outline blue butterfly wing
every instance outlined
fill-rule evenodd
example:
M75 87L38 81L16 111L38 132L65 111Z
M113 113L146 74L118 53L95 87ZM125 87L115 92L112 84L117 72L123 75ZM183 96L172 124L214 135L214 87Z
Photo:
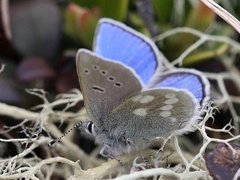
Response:
M174 70L160 76L156 78L155 79L153 84L152 87L157 88L164 88L168 87L178 89L183 89L187 90L192 93L199 103L199 104L203 106L208 102L209 98L210 91L210 87L209 83L207 79L203 74L198 71L194 70L189 70L183 69L181 70Z
M93 51L97 54L102 56L110 61L117 61L122 63L133 69L135 72L145 85L149 82L150 79L158 68L157 72L162 67L159 58L161 58L161 55L154 43L148 38L127 26L121 23L107 18L104 18L100 20L95 33L95 37L93 47Z

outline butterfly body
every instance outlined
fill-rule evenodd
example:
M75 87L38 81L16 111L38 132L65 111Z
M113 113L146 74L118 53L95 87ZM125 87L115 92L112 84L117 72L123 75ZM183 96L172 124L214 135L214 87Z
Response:
M148 40L124 25L114 21L106 19L100 21L95 39L94 48L95 53L84 49L79 50L76 60L80 86L83 94L85 107L94 127L95 128L87 128L94 131L95 138L97 143L103 146L101 154L108 157L115 157L128 152L146 147L150 141L159 137L166 138L173 134L182 134L194 130L193 126L199 121L201 113L201 109L207 102L209 98L209 84L206 78L199 72L192 70L178 70L160 75L161 69L159 59L162 55L156 51L157 48ZM125 47L124 37L130 38L129 43ZM120 36L113 36L116 32L120 33ZM111 39L117 43L111 43ZM127 54L129 48L129 57Z

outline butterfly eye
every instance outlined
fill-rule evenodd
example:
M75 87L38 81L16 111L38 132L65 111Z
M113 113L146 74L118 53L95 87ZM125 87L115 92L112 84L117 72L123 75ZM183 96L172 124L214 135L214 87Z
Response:
M93 134L91 135L96 136L95 125L94 126L93 122L88 122L86 126L86 131L87 129L88 133Z
M92 132L94 124L91 122L90 121L87 125L87 128L88 132L92 134L93 130Z
M122 83L118 82L117 82L113 84L117 87L122 87Z

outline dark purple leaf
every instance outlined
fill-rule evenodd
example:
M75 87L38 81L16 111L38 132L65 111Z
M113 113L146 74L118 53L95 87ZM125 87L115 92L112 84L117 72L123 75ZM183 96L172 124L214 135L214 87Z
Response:
M231 79L225 79L224 82L226 88L228 93L230 94L228 95L239 96L240 94L240 92L237 86L233 80Z
M21 93L19 93L18 89L17 91L16 83L12 82L10 79L6 79L2 78L0 80L0 101L3 102L13 104L17 104L21 103L22 97L21 98Z
M19 66L18 66L16 75L19 81L29 82L37 80L42 80L54 77L55 76L55 72L54 71L49 65L47 61L41 58L27 58L23 60Z
M76 56L76 52L74 51L65 51L63 57L59 60L58 61L58 65L56 66L56 70L58 75L56 81L56 88L58 92L59 93L63 93L69 91L70 89L77 88L79 89L79 85L78 76L77 76L75 60Z
M67 72L63 74L61 74L58 78L56 85L57 91L60 93L66 92L74 88L78 88L79 90L79 84L77 74L74 70L73 72Z
M208 153L205 159L206 159L206 164L209 171L212 177L217 180L224 180L233 179L234 176L237 171L240 167L240 145L235 144L231 144L232 147L235 151L235 155L233 152L226 144L218 144L214 150L212 152Z
M51 0L22 0L20 1L16 0L11 2L10 7L10 18L12 37L12 42L15 47L22 55L27 56L38 56L42 57L49 58L53 57L56 53L59 41L60 31L60 15L59 10L56 4Z

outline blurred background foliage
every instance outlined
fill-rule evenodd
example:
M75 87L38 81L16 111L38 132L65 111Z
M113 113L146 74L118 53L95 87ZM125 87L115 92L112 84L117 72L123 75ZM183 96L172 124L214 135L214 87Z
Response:
M78 48L87 48L91 49L96 25L99 19L103 17L108 17L125 23L128 25L152 38L174 28L181 27L190 27L203 32L237 38L238 36L234 30L227 24L220 19L210 10L198 0L136 0L132 1L126 0L113 1L101 0L20 0L3 0L1 3L1 25L0 62L7 65L6 70L0 75L0 100L12 104L17 104L31 106L36 102L31 98L26 98L25 88L43 88L48 91L50 96L58 93L65 92L73 88L79 88L78 81L75 69L75 54ZM214 64L215 60L220 56L229 53L229 45L222 43L213 42L206 43L189 55L184 59L183 66L199 68L202 70L209 70L210 63L215 65L214 70L222 71L222 66ZM174 60L199 38L189 33L179 33L156 43L159 48L170 61ZM222 1L222 5L235 15L239 15L240 6L237 1ZM203 62L208 63L207 67Z
M25 88L43 88L53 94L67 91L72 88L78 87L78 81L76 76L74 60L77 49L82 48L87 48L91 49L96 25L99 19L103 17L108 17L123 22L148 36L153 37L174 28L183 26L190 27L203 32L209 32L212 34L224 35L232 37L236 34L234 30L217 18L213 12L197 0L183 0L179 1L169 0L154 0L150 1L138 0L131 1L127 0L111 1L105 0L29 0L16 0L6 1L1 1L1 29L0 62L8 65L6 70L0 75L0 93L0 100L13 104L32 105L31 99L25 98L27 95L24 91ZM171 61L178 57L183 51L197 40L197 37L189 33L181 33L169 37L157 43L158 47L166 56ZM184 59L184 66L193 66L203 61L208 61L221 55L228 52L228 45L220 43L211 43L203 45ZM238 14L240 7L236 0L226 7L233 7L232 12ZM219 25L220 29L215 27Z
M75 65L75 59L76 51L80 48L86 48L91 49L95 30L98 20L103 17L108 17L120 21L152 38L154 38L163 33L178 27L189 27L208 34L227 36L239 41L239 36L236 31L218 17L202 3L198 0L119 0L117 1L105 0L9 0L1 0L0 59L0 64L6 64L6 69L0 74L0 101L7 103L25 107L31 107L38 104L38 100L25 92L25 88L42 88L47 91L50 99L55 97L56 94L66 92L73 88L79 88L78 80ZM202 45L184 59L183 67L193 67L206 72L225 72L226 68L218 59L231 53L231 49L228 43L211 42ZM161 41L156 42L157 46L170 61L174 60L198 39L195 35L188 33L179 33L168 37ZM229 1L223 0L219 2L220 4L236 17L240 18L240 5L239 0L233 0ZM225 85L230 95L240 96L239 88L231 81L226 81ZM218 122L220 127L227 123L231 117L229 111L225 111L227 112L216 117L222 119ZM240 67L238 54L235 62L236 68ZM217 89L211 94L217 94ZM215 82L211 82L213 87Z

